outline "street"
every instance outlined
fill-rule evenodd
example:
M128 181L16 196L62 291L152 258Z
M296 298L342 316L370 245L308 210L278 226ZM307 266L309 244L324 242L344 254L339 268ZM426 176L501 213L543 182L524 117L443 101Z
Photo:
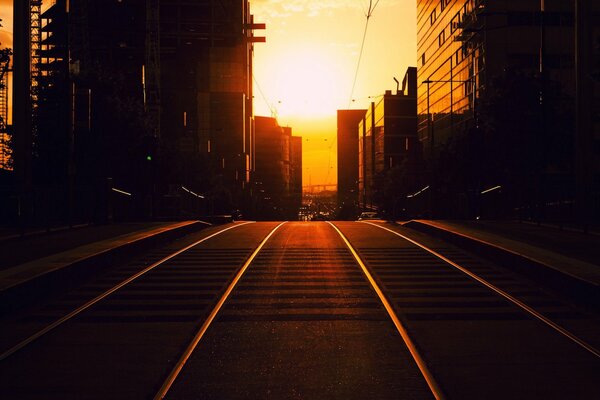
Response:
M3 317L0 338L0 380L3 396L22 399L114 398L227 399L422 399L591 398L598 393L597 374L599 366L600 325L595 313L583 311L511 271L430 236L378 220L374 222L242 222L212 227L149 251L39 305Z

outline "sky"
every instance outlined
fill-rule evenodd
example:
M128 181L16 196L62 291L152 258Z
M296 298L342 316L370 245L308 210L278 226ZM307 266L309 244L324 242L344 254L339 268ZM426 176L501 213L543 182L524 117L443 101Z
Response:
M255 115L276 115L281 126L291 126L293 134L303 136L303 185L335 184L337 179L336 130L337 109L365 108L386 90L395 90L394 76L401 81L407 68L416 64L416 0L373 0L371 4L376 5L369 21L365 43L353 95L351 96L370 0L251 0L251 13L255 15L255 22L264 22L267 26L266 31L256 31L257 36L266 36L266 43L255 44L254 70L255 86L254 93Z
M365 108L386 90L395 90L394 76L401 81L407 67L416 65L416 0L250 0L251 13L255 15L255 22L267 24L266 31L256 31L256 36L266 36L266 43L255 44L254 71L254 93L255 115L276 116L281 126L291 126L293 134L303 137L303 185L335 184L337 179L336 138L336 117L338 109ZM12 47L12 0L0 0L0 18L3 26L0 30L1 47ZM354 92L351 96L366 20L366 15L370 3L375 7L369 22L362 56L358 72Z

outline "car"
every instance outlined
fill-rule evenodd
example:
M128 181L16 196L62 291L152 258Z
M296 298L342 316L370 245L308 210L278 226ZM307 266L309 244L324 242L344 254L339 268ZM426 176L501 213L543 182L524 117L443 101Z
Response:
M365 220L369 220L380 219L380 218L377 213L378 212L362 212L359 217L358 220L360 221Z

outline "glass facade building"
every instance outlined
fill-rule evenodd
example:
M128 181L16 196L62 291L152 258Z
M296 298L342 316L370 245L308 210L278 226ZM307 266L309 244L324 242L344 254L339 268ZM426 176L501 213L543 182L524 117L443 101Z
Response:
M431 156L437 148L451 137L464 133L477 124L473 118L477 116L478 105L491 81L509 68L539 75L543 65L545 77L559 82L572 93L574 86L573 21L573 1L512 0L497 1L481 0L418 0L417 31L419 137L425 144L425 156Z
M418 135L423 145L424 156L428 163L427 179L432 188L431 193L421 199L433 215L478 216L485 201L489 203L488 211L504 207L506 212L544 208L546 203L555 203L572 198L572 178L574 117L568 113L575 94L574 15L574 0L417 0L418 120ZM487 200L501 192L485 195L487 189L501 187L511 202L509 207L499 196L493 204Z
M425 147L425 156L431 156L437 143L441 143L448 139L455 131L460 130L473 119L474 104L480 95L485 72L485 48L480 35L465 33L466 29L478 23L479 15L483 8L483 1L467 0L419 0L418 5L417 23L418 75L418 131L419 139L429 145Z

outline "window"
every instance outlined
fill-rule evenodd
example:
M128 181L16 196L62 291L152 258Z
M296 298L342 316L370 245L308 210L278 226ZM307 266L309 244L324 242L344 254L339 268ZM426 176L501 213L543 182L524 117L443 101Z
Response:
M440 48L445 42L445 30L442 30L438 37L438 41Z
M454 32L455 30L460 28L461 16L460 12L458 12L453 18L451 21L451 32Z
M421 61L423 67L424 66L426 61L425 53L423 53L421 57Z
M433 25L436 20L437 16L436 18L436 9L434 9L431 14L430 17L430 24Z

